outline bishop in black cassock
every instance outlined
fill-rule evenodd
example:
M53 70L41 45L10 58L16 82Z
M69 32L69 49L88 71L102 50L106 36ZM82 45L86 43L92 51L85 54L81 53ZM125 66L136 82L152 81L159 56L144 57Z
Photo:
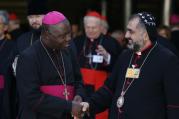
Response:
M20 99L20 107L18 117L20 119L71 119L71 111L74 115L78 113L74 113L76 109L81 111L81 105L76 103L71 100L82 101L82 97L84 97L82 80L79 68L74 53L70 47L69 49L69 43L71 38L71 34L70 25L68 21L64 15L56 11L52 11L45 15L43 19L43 26L42 35L40 39L35 42L32 46L24 51L20 56L17 65L17 83Z
M156 38L155 23L153 16L150 14L144 12L136 14L131 17L127 26L127 31L125 36L129 41L128 45L130 49L123 52L120 56L111 75L106 81L102 88L101 88L93 95L91 97L89 101L90 106L89 110L93 113L97 113L102 111L108 107L110 108L109 119L179 119L179 91L178 87L179 83L179 61L178 57L169 50L158 43ZM84 105L88 106L84 102L83 106Z

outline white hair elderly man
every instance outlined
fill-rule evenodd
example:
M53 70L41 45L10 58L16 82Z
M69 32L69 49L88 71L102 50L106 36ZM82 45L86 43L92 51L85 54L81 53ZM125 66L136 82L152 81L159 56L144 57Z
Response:
M92 12L87 13L85 17L84 18L84 26L85 34L74 39L75 44L76 44L78 60L80 64L81 70L82 73L86 91L88 96L89 96L97 89L103 84L106 78L111 71L116 60L121 51L121 48L116 41L116 40L106 35L102 34L101 29L101 15L95 11L90 11Z

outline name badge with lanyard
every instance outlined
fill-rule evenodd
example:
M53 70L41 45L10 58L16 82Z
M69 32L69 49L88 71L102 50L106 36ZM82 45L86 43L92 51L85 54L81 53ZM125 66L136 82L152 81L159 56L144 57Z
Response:
M138 68L128 68L126 74L126 78L135 78L133 79L139 78L140 73L140 69Z

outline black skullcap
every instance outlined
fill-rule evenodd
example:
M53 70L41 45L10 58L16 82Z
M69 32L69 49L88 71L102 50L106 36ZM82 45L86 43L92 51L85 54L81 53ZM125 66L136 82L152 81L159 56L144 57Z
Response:
M47 5L46 4L47 0L28 0L28 4L27 8L28 6L27 10L28 8L27 13L29 15L40 15L44 14L44 16L47 12L48 13Z
M157 37L156 23L155 18L152 14L146 12L142 12L137 14L142 22L143 22L145 26L150 39L152 42L156 41Z

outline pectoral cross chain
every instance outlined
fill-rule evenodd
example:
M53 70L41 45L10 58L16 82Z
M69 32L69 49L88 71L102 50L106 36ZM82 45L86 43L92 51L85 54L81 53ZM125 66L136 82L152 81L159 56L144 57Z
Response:
M70 95L70 94L65 87L63 94L64 95L66 100L68 100L68 95Z

